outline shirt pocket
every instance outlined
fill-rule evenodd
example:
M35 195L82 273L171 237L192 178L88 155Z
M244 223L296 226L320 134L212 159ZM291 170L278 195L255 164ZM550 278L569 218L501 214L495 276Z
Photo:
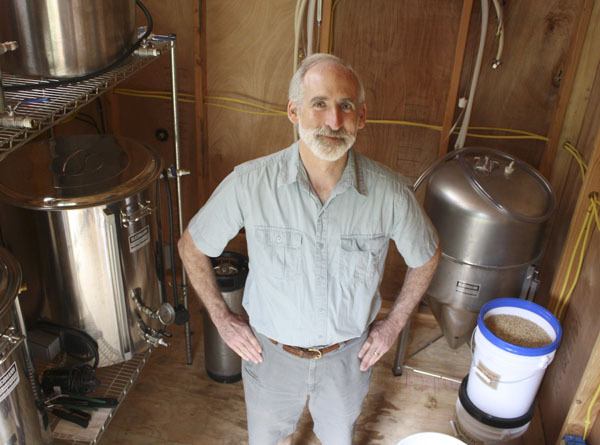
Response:
M300 270L301 256L302 234L298 231L291 229L263 227L257 229L257 241L261 244L264 255L263 262L267 267L266 273L270 274L274 278L289 281L297 279Z
M372 282L378 283L383 267L383 258L388 239L383 235L342 235L340 252L339 271L340 277L350 280L356 284L372 284Z

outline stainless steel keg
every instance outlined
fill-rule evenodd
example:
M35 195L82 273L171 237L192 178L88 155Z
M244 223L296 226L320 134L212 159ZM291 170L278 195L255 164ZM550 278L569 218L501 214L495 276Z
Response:
M33 370L27 350L24 328L18 306L17 294L21 283L21 270L19 265L7 250L0 248L0 400L0 443L20 445L31 444L47 444L51 443L49 431L44 426L43 413L38 410L33 386L38 384L32 376Z
M433 169L428 180L424 206L439 234L442 251L442 258L427 293L429 302L450 345L456 347L463 343L472 332L479 309L488 300L499 297L531 297L537 273L535 266L541 257L544 228L554 208L554 198L549 183L535 170L527 164L503 152L485 148L469 148L453 154Z
M17 41L19 46L17 50L4 55L0 60L1 65L4 71L15 74L51 77L71 77L84 75L108 65L119 57L125 49L135 42L135 0L35 0L31 1L15 0L0 0L0 41Z
M70 137L28 145L17 151L0 163L0 201L4 201L4 212L15 208L20 216L35 220L41 265L33 265L41 270L45 296L44 315L52 321L85 331L99 343L100 366L112 365L131 358L133 353L146 349L148 344L164 344L162 333L166 316L161 310L156 255L156 182L160 173L161 161L157 154L145 146L128 139L110 136L86 135Z
M205 366L207 373L213 380L223 383L232 383L241 380L241 358L225 344L207 313L204 310L204 330ZM243 291L248 271L248 258L238 253L225 251L221 256L211 259L222 296L230 310L235 313L241 315L245 313L242 304Z

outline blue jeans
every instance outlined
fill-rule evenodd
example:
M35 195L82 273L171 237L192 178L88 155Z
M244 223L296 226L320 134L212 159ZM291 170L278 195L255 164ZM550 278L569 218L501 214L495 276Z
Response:
M263 362L259 364L243 361L242 372L247 412L249 439L249 445L274 445L280 440L294 432L300 416L307 402L314 424L314 432L323 445L351 445L354 425L360 413L363 401L368 391L371 375L371 370L364 372L359 370L360 362L357 355L367 337L366 333L345 343L338 349L324 355L319 359L308 359L295 356L283 350L281 345L276 345L263 335L255 333L262 347Z

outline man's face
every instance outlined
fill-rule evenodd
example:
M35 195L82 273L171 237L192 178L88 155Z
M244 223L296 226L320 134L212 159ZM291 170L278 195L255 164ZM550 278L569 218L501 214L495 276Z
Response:
M298 124L299 135L301 140L311 151L315 156L323 160L332 161L340 159L354 143L358 130L365 126L366 106L358 104L358 84L352 75L341 66L325 62L312 67L305 75L303 86L303 97L301 107L291 102L288 105L288 116L293 123Z

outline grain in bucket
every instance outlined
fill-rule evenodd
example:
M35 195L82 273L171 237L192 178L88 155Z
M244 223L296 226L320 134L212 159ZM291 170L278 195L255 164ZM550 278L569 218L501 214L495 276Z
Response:
M546 309L532 302L516 298L498 298L486 303L480 311L473 337L474 350L467 387L468 396L475 406L486 413L499 418L516 418L524 415L530 409L546 369L551 362L561 340L562 330L558 319Z

